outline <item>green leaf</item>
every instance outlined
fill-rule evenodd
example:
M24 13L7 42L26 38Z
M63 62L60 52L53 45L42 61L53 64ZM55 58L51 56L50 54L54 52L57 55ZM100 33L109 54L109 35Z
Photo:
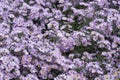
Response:
M76 5L75 8L78 9L86 9L87 7L88 6L80 5Z

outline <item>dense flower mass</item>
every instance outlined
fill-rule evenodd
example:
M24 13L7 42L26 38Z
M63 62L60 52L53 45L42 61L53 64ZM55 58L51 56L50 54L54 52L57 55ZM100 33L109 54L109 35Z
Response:
M120 0L0 0L0 80L120 80Z

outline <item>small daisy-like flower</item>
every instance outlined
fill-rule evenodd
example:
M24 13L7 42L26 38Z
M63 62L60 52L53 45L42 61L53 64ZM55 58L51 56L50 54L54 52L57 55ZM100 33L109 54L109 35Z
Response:
M0 80L3 80L4 75L1 71L0 74Z
M20 75L20 71L17 69L15 69L13 73L15 76L19 76Z
M46 73L44 69L41 69L40 72L41 75L44 75Z
M49 62L53 61L52 60L52 57L50 56L45 59Z
M22 58L22 63L25 64L29 64L30 63L32 59L31 55L23 55Z
M111 80L111 75L104 75L103 79L106 80Z
M14 14L10 14L9 17L13 19L14 17L15 19L15 15Z
M93 79L96 80L101 80L101 79L97 77L98 78Z

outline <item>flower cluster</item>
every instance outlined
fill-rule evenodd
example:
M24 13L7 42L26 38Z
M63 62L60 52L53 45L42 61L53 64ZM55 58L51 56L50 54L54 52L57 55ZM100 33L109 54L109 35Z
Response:
M119 80L120 78L120 0L0 0L0 80Z

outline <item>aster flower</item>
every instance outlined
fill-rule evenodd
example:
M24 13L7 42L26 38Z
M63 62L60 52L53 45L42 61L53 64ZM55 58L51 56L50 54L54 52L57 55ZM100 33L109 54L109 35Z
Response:
M1 71L0 74L0 80L3 80L4 75Z
M28 74L26 78L25 76L25 80L39 80L36 75L32 74ZM24 79L23 78L23 80L24 80Z
M31 55L25 54L27 55L23 55L22 58L22 62L21 60L22 64L26 65L24 64L29 64L30 63L32 59Z

